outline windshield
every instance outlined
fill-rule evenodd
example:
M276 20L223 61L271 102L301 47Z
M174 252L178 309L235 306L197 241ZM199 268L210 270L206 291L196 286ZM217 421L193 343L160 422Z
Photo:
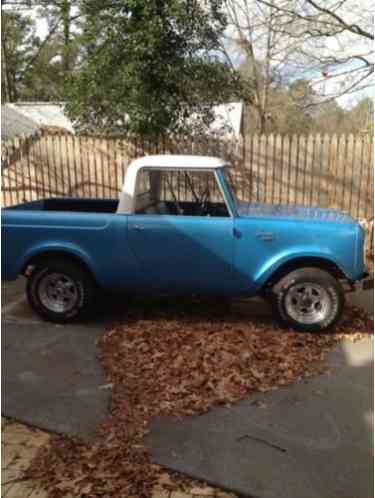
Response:
M230 214L213 169L195 169L190 170L186 168L181 170L148 168L142 168L137 175L134 210L135 214L151 214L197 216L230 216Z
M234 205L237 207L237 198L236 194L237 192L237 188L232 174L230 170L230 168L226 167L224 169L224 174L225 180L227 184L228 192Z

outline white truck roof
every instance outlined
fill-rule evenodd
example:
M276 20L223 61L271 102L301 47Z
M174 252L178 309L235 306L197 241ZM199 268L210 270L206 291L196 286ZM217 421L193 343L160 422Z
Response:
M151 155L142 157L132 161L128 169L128 173L131 168L139 169L143 167L170 168L187 168L185 169L200 168L209 169L223 167L228 163L222 159L217 157L198 155L178 155L167 154L163 155Z
M163 155L152 155L146 156L133 160L130 164L127 169L118 207L117 213L131 213L132 211L137 175L141 168L170 169L202 169L211 170L229 165L226 161L217 157L193 155L176 155L167 154Z

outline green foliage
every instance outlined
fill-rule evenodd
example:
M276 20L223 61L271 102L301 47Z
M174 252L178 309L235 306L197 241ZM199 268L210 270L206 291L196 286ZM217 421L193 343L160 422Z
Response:
M209 111L213 104L225 101L237 91L236 78L226 65L211 56L218 47L219 38L225 27L225 20L221 10L221 0L211 0L205 7L199 0L169 0L162 2L155 0L118 0L114 2L93 1L85 5L86 20L83 35L85 51L84 60L79 72L70 79L68 90L68 112L79 128L85 130L99 130L103 132L122 132L126 131L148 135L154 135L167 131L189 131L189 117L193 113L199 113L203 126L211 120Z
M30 59L30 53L32 53L34 24L30 17L24 16L16 12L2 12L1 25L2 31L1 35L2 87L3 101L14 101L19 97L20 87L25 69Z
M35 32L35 21L20 11L2 10L2 67L3 73L2 88L4 101L29 100L40 101L59 100L64 99L64 85L71 72L77 65L79 54L79 33L76 22L71 13L74 0L39 0L37 12L38 17L44 19L48 26L48 36L42 40Z
M20 100L35 101L62 101L64 97L64 78L63 61L61 55L62 48L58 39L53 39L42 47L40 39L35 41L35 49L38 53L38 55L23 76L22 85L19 94Z

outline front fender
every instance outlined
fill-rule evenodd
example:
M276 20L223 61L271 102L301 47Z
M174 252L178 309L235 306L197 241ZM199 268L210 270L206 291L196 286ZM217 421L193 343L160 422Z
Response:
M269 260L256 272L254 279L254 283L257 289L261 288L282 266L292 263L297 260L309 258L310 259L323 260L328 263L336 265L346 277L350 279L350 274L345 269L340 261L331 253L326 253L310 251L296 251L296 252L285 254L279 254L270 260Z

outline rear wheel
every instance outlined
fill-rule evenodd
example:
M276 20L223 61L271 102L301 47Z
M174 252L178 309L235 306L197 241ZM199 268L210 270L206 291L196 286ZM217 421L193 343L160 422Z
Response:
M280 279L274 286L271 293L271 299L274 311L278 319L285 325L301 331L321 331L331 327L337 322L342 313L345 301L344 294L341 284L329 273L323 270L316 268L301 268L293 271Z
M82 318L87 314L93 301L95 285L90 275L86 269L80 265L76 263L59 259L56 260L51 259L37 263L27 282L27 294L28 300L32 308L41 316L49 321L60 323L64 323Z

